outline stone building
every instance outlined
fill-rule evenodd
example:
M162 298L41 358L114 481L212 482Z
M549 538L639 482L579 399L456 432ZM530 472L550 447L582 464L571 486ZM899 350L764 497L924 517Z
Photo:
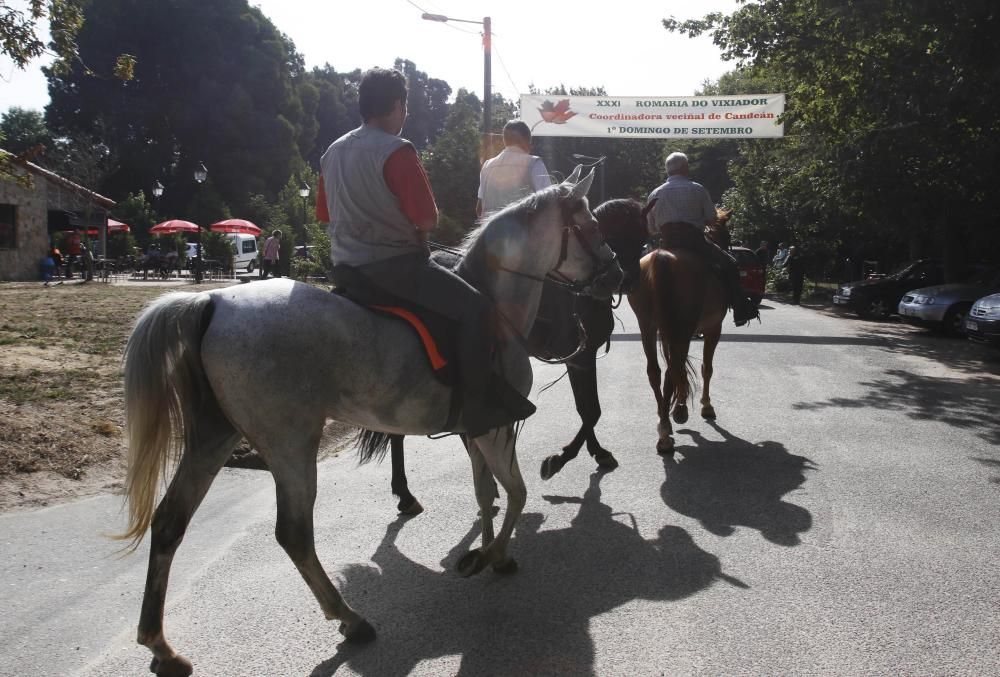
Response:
M7 156L5 170L28 179L25 183L0 176L0 280L39 280L41 261L47 255L53 233L62 230L84 229L87 225L98 228L101 234L98 239L106 238L106 225L109 211L116 202L32 163L17 159L1 150Z

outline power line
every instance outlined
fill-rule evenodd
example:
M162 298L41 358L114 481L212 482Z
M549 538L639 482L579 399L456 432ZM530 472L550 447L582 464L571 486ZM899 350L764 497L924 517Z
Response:
M456 26L449 22L445 21L444 25L456 31L472 35L481 35L481 33L473 30L466 29ZM406 0L406 2L418 10L423 14L430 14L426 10L421 7L411 0Z
M515 94L519 94L521 90L520 89L513 80L500 54L498 49L496 49L496 45L494 42L493 47L494 54L495 52L501 65L503 70L507 76L510 83L514 89Z

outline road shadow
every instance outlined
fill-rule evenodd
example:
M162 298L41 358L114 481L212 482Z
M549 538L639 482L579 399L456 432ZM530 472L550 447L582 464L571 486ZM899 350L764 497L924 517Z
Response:
M942 422L954 427L972 431L990 444L1000 444L1000 429L996 422L996 413L1000 407L1000 380L989 375L975 377L949 378L916 374L902 369L884 371L883 377L859 383L868 390L864 396L854 398L834 397L820 402L802 402L793 404L793 409L811 411L832 407L854 409L873 409L904 412L909 418Z
M453 572L454 564L479 535L478 521L442 562L445 572L432 570L407 558L394 544L405 521L391 523L372 559L376 567L359 565L346 571L341 588L343 595L376 626L380 638L372 645L360 648L341 644L335 655L315 668L312 677L330 677L343 665L362 675L392 677L410 674L421 662L447 656L460 656L459 676L536 674L594 675L595 646L589 630L592 618L636 599L665 601L681 599L704 589L720 578L738 589L748 586L721 572L719 558L699 548L683 528L664 525L654 540L643 539L631 514L617 513L600 501L602 473L593 473L584 497L544 496L550 503L577 503L580 507L569 528L542 531L544 515L530 512L521 517L512 548L521 570L513 576L501 577L489 571L465 580ZM615 642L615 636L602 637L601 642Z
M1000 472L1000 460L978 457L973 457L974 460L987 467ZM1000 485L1000 475L989 477L989 481L994 484Z
M817 468L808 458L789 453L782 443L771 441L753 443L735 436L714 422L707 422L725 438L720 441L708 440L696 430L678 430L676 453L673 457L664 457L665 480L661 488L661 496L665 504L674 511L698 520L710 533L722 536L731 536L739 525L756 530L768 541L783 546L800 545L800 534L812 527L812 514L802 507L783 500L783 496L801 486L806 481L806 471ZM681 443L680 434L690 435L694 446Z

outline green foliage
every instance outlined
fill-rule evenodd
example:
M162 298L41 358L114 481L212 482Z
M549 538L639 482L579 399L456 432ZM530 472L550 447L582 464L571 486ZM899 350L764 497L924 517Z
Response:
M776 233L783 239L839 246L842 254L900 261L924 244L926 253L943 255L947 268L957 269L962 257L981 254L970 243L1000 252L1000 238L995 227L1000 199L992 186L995 160L1000 153L1000 122L993 105L1000 95L1000 83L995 66L1000 56L1000 44L995 39L1000 19L991 0L946 0L942 2L788 0L746 4L731 15L712 14L694 21L665 20L666 28L693 36L709 32L725 57L735 60L740 68L717 84L719 90L787 92L784 141L741 142L728 167L734 186L730 193L746 226Z
M202 234L202 243L203 255L205 259L211 259L220 262L225 270L232 267L234 255L232 238L222 233L210 232L206 232Z
M292 45L261 12L243 0L179 0L167 3L150 3L139 0L103 0L86 4L86 21L78 35L81 56L97 71L112 69L121 51L135 56L135 78L127 83L93 77L78 63L67 72L47 71L52 99L46 118L59 133L93 129L96 120L104 127L103 139L120 161L117 168L102 187L112 195L148 188L157 179L165 185L162 211L181 215L196 200L200 211L194 218L213 218L224 213L223 204L242 209L249 194L276 195L299 158L298 142L308 144L310 135L303 125L304 112L294 84L302 64ZM191 173L200 161L209 169L210 195L200 195Z
M43 114L38 111L16 107L12 107L5 112L0 120L0 135L4 149L15 154L19 154L41 144L51 149L53 143L52 136L45 123Z
M132 234L139 243L146 244L149 238L148 230L161 220L157 217L152 205L147 202L145 196L142 192L131 193L123 200L117 203L114 209L114 218L130 225Z
M107 235L107 257L111 259L118 259L133 254L135 248L139 246L137 240L131 232L116 232Z
M423 154L423 163L428 173L440 213L438 229L431 236L436 240L452 244L460 240L476 220L475 209L480 167L479 158L481 104L477 97L464 89L460 89L447 120L446 130L429 151Z
M428 77L426 73L418 70L412 61L401 59L396 59L394 67L404 73L407 79L407 116L402 133L402 137L409 139L419 151L434 144L445 125L445 121L449 113L447 101L451 94L451 87L443 80Z

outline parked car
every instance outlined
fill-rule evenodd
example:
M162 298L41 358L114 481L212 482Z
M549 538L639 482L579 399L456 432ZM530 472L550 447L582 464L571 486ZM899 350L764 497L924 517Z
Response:
M907 291L919 287L942 284L944 280L943 265L939 262L927 259L922 259L910 264L897 272L880 279L869 279L842 284L833 298L835 306L848 308L864 318L883 319L897 311L900 300Z
M730 252L736 260L739 272L741 285L744 291L754 304L758 305L763 299L766 281L763 267L753 250L743 247L731 247Z
M973 305L966 318L964 327L967 337L972 340L1000 345L1000 292L978 299Z
M928 326L950 335L960 335L964 333L966 316L975 301L985 295L1000 291L1000 269L985 269L966 282L915 289L907 292L898 304L898 313L905 322L920 326Z

